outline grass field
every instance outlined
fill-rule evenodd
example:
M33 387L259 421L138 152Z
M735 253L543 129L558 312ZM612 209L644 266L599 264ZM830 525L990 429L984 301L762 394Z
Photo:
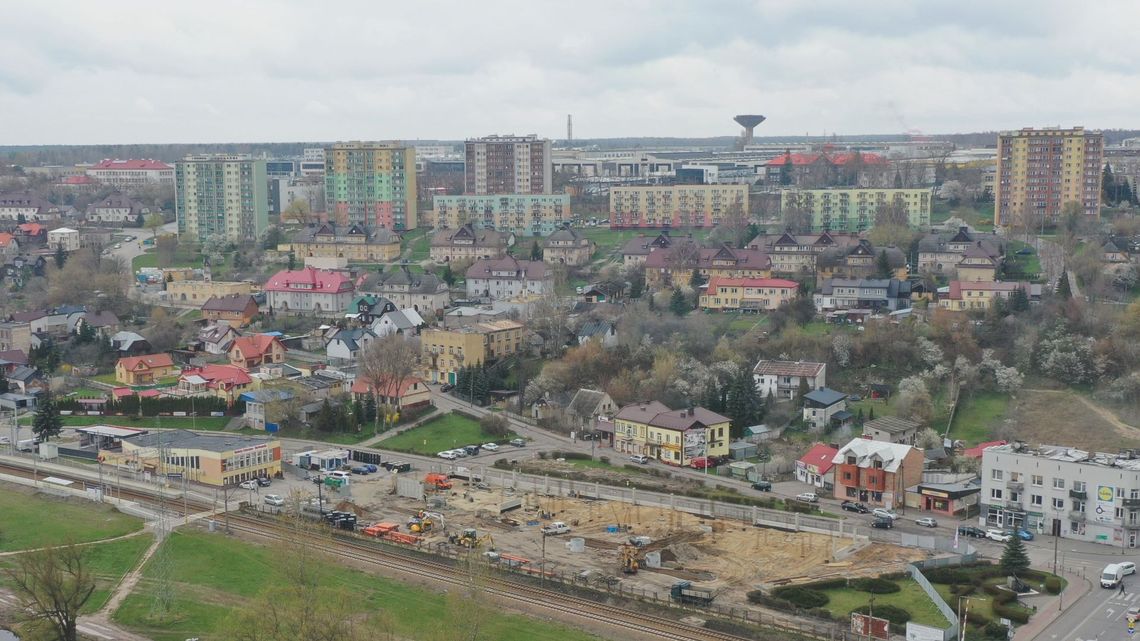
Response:
M176 584L175 616L170 620L158 621L150 619L153 567L149 564L138 589L128 597L114 615L114 621L159 641L181 641L192 636L211 639L233 607L246 604L265 588L285 580L284 568L275 561L273 550L216 535L178 532L168 539L172 579ZM354 603L361 613L384 611L392 618L396 637L410 639L423 638L433 625L461 626L454 616L448 616L449 606L444 595L334 565L325 567L324 582L351 592L355 597ZM480 638L508 641L538 640L590 641L597 638L561 625L541 622L519 616L486 612Z
M836 617L846 618L851 611L857 608L868 605L870 597L874 596L875 605L893 605L907 610L915 623L945 628L948 622L932 601L912 579L902 579L894 581L901 586L901 592L874 595L849 588L824 590L830 600L825 607Z
M195 244L179 244L172 261L170 267L191 267L195 268L202 267L203 256L200 247ZM156 251L152 248L132 260L132 268L135 272L144 267L154 268L158 267L158 259ZM218 265L211 268L214 273L220 270L224 271L226 266Z
M950 431L950 438L960 439L971 445L989 440L994 430L999 427L1006 414L1011 399L1008 395L994 392L981 392L968 397L964 395L960 400L960 405L954 416Z
M200 416L195 418L187 417L144 417L140 418L133 416L61 416L64 427L81 427L95 425L114 425L124 427L135 427L153 429L161 428L180 429L192 429L206 431L219 431L224 429L232 417L218 417ZM21 424L31 424L33 416L21 417Z
M431 420L420 426L381 441L379 446L388 449L427 455L434 455L441 451L453 449L470 444L481 444L491 441L505 441L515 437L514 433L504 438L485 433L477 421L453 413L449 413Z
M1012 277L1016 277L1025 274L1028 278L1041 274L1042 270L1038 254L1035 251L1030 254L1018 254L1017 251L1028 248L1032 250L1032 247L1022 241L1011 240L1009 248L1006 254L1006 274Z
M361 432L333 433L326 433L312 429L290 430L283 430L277 434L279 438L291 438L320 441L330 443L346 445L353 445L373 437L372 425L362 426ZM264 431L242 428L242 433L261 436L265 435Z
M430 236L425 229L416 229L406 232L403 236L403 244L407 259L413 262L428 260L430 257Z
M33 494L25 491L6 488L0 495L0 551L13 551L59 544L85 542L121 536L141 529L144 525L140 519L123 514L110 507L78 499L65 499Z
M1015 433L1017 438L1026 442L1068 445L1079 445L1083 450L1107 452L1140 447L1140 429L1122 421L1108 408L1074 391L1045 391L1021 390L1011 410L1011 416L1016 417Z

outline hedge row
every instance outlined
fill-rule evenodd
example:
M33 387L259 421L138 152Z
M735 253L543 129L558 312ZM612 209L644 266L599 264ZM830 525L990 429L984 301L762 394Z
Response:
M1051 576L1045 579L1045 589L1051 594L1057 595L1061 592L1063 585L1061 578L1056 576Z
M886 594L901 592L901 586L896 582L880 578L870 577L857 579L851 582L851 587L859 591L875 594Z
M1023 608L1012 603L1000 603L995 601L992 607L994 615L1000 617L1009 619L1015 623L1020 624L1024 624L1028 622L1030 618L1030 612Z
M773 596L786 601L800 608L809 609L819 608L827 604L830 599L826 594L818 590L801 586L783 586L772 591Z

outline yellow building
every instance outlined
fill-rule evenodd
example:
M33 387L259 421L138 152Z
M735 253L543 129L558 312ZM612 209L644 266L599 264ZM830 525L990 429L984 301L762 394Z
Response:
M696 458L727 456L729 452L730 430L730 419L701 407L677 410L672 410L660 402L654 401L647 403L632 404L622 408L614 417L615 449L620 452L643 455L672 465L687 466Z
M98 458L104 463L125 469L147 472L153 475L181 474L187 480L217 487L234 487L242 482L264 477L276 478L281 472L281 442L276 439L228 434L201 434L186 430L166 430L159 433L142 435L122 439L122 450L101 450ZM246 500L242 490L238 490L237 499Z
M861 232L875 227L877 213L883 208L898 207L905 212L908 226L914 229L924 229L929 227L933 201L932 190L928 188L907 189L841 188L804 190L790 189L781 191L781 209L786 219L790 212L798 211L810 215L813 231Z
M645 228L678 228L695 227L708 228L726 222L730 215L747 216L749 209L748 185L736 184L715 184L709 185L682 184L678 185L657 185L615 186L610 188L610 229Z
M1008 300L1011 295L1018 289L1024 290L1028 296L1030 292L1030 285L1022 282L1004 282L984 281L980 282L950 281L949 290L945 296L940 295L938 305L940 309L951 311L984 311L992 305L994 299L1000 297Z
M675 244L666 249L651 252L644 261L646 285L651 289L689 284L694 268L703 278L710 279L715 277L730 278L767 278L771 276L772 262L769 255L757 247L738 249L723 244L718 247L701 248L693 241L688 240Z
M372 229L366 226L357 224L339 226L334 223L327 223L320 226L302 230L292 242L278 245L277 252L292 252L299 258L317 257L328 258L344 258L351 262L391 262L399 258L401 251L401 239L398 234L383 228Z
M203 304L212 297L224 297L232 295L249 295L253 293L253 287L251 283L242 282L187 280L176 280L166 283L166 289L167 301L174 303L190 303L199 306Z
M454 384L458 371L464 367L477 366L522 351L523 347L524 327L520 322L501 320L476 324L454 329L426 329L421 335L422 362L426 378L433 383L445 383Z
M747 278L738 279L714 277L710 279L704 292L700 297L699 304L702 309L717 311L735 311L740 310L751 311L772 310L778 308L782 303L790 301L796 297L799 286L797 282L783 279Z
M555 232L541 241L543 260L548 263L579 266L588 264L596 248L596 243L570 227L566 227Z
M120 358L116 364L116 381L124 385L132 386L151 385L162 379L176 375L180 371L168 353L157 354Z
M1023 128L1017 131L1001 132L998 137L997 167L994 182L994 223L998 226L1036 226L1041 224L1042 216L1046 222L1057 222L1065 205L1071 202L1078 204L1082 213L1089 216L1099 216L1101 200L1104 142L1101 132L1085 131L1082 126L1071 129L1048 128L1044 129Z
M572 219L570 204L570 196L566 194L511 194L477 195L466 194L462 195L438 195L433 198L434 227L458 228L469 223L481 226L528 236L550 234Z

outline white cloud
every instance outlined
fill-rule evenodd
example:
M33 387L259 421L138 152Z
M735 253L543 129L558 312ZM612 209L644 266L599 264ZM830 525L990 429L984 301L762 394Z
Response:
M939 132L984 130L1050 124L1119 127L1136 126L1134 106L1140 103L1140 74L1131 49L1140 6L1125 0L1108 1L1079 13L1058 1L874 2L763 0L642 0L521 3L512 1L385 3L382 11L366 0L340 0L334 8L304 1L204 0L194 3L118 2L115 11L77 1L6 6L4 37L0 40L0 139L9 144L460 138L496 132L563 136L566 113L574 113L577 137L733 135L735 113L758 112L769 116L757 134Z

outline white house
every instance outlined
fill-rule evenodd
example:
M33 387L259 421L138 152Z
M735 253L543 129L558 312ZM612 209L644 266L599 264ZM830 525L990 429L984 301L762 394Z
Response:
M309 311L334 314L339 313L352 303L355 286L353 281L345 272L322 270L307 267L296 271L283 270L273 275L266 283L264 287L269 307L273 310L286 311Z
M520 260L510 256L499 258L477 260L466 272L467 298L488 298L497 299L514 298L528 294L537 295L545 295L554 293L553 273L543 261Z
M418 334L418 329L426 324L415 309L408 308L387 313L374 321L371 326L372 332L378 337L385 337L392 334L398 334L410 338Z
M52 249L61 248L67 252L75 251L81 248L79 230L64 227L49 231L47 234L48 247Z
M326 354L328 358L333 359L353 360L357 358L361 350L365 349L377 336L372 330L365 328L340 329L332 336L326 346Z
M850 412L846 411L847 394L826 388L811 390L804 398L803 421L814 430L822 430L828 427L833 423L841 424L850 420L851 416Z
M816 390L826 386L826 363L793 361L760 360L755 367L753 374L757 390L762 398L772 395L779 400L793 399L797 395L802 380L806 381L807 390Z

